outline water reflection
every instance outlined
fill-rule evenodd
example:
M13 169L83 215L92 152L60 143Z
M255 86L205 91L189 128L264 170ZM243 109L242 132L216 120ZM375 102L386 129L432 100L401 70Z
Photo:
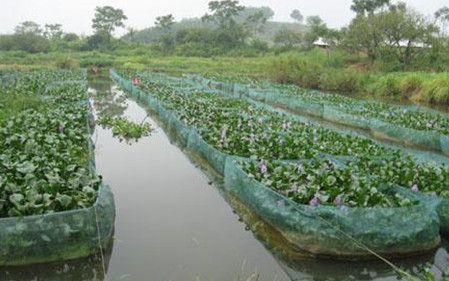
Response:
M97 114L100 115L119 116L123 115L128 106L126 102L126 95L119 95L118 92L111 92L111 81L103 78L98 78L89 82L90 89L89 90L91 98Z
M108 268L110 259L112 252L113 244L112 240L108 248L103 250L103 253L98 253L92 256L86 258L68 261L61 261L53 263L40 264L24 266L4 267L0 267L0 281L65 281L103 281Z
M272 227L264 222L244 204L236 198L227 194L226 198L240 218L254 234L274 256L283 269L292 280L312 280L316 281L333 280L366 280L391 281L400 279L394 269L385 263L377 259L357 261L340 261L322 258L317 258L307 253L291 247L285 239ZM423 278L424 271L423 268L426 265L433 265L428 268L433 272L437 280L441 280L441 275L442 271L449 269L449 243L445 239L439 249L426 254L407 258L395 259L390 260L393 264L417 277Z

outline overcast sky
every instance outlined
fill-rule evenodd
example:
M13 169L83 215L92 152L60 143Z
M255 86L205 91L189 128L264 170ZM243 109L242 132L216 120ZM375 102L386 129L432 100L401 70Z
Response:
M206 13L209 0L105 0L2 0L0 12L0 34L12 33L15 26L24 21L30 20L42 25L49 23L59 23L63 25L64 31L87 35L92 34L91 21L94 15L95 6L109 5L123 10L128 19L125 25L140 29L154 25L155 17L172 13L177 21L183 18L199 17ZM299 9L304 16L313 15L320 15L329 26L335 28L347 25L354 15L350 10L351 0L240 0L240 4L247 6L267 6L273 9L275 13L274 20L285 21L291 21L289 14L294 9ZM448 0L405 0L410 6L427 15L432 15L438 9L449 4ZM117 30L116 34L123 34L125 29Z

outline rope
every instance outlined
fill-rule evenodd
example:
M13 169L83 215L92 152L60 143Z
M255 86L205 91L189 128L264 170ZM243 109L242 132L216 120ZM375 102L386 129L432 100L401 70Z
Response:
M98 214L96 204L92 207L94 208L95 216L95 221L97 233L98 246L100 254L101 262L103 273L103 281L107 281L107 274L106 270L105 259L102 245L100 228ZM93 157L93 153L92 147L90 142L91 140L89 136L88 139L88 144L89 154ZM89 170L91 175L95 174L94 173L91 163L89 163ZM86 121L88 131L90 129L89 124L89 119L87 116ZM96 134L95 147L98 140L98 132L96 129ZM86 98L89 102L90 96L89 98L88 93L86 90ZM93 183L91 183L91 188L94 189Z

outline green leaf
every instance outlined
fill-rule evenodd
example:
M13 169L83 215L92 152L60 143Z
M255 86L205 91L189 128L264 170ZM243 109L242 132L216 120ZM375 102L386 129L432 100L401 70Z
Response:
M24 200L24 196L22 194L18 193L15 193L9 196L9 201L15 205L18 206L22 204L20 203Z
M19 164L18 163L16 170L17 168L17 171L23 174L28 174L33 173L36 169L36 167L30 162L24 162Z
M56 197L56 201L58 201L61 205L62 207L66 208L70 205L72 201L72 197L71 197L67 195L60 195Z

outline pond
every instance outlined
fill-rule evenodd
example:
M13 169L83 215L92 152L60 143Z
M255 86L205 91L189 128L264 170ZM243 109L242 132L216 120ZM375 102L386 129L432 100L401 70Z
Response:
M314 258L291 248L276 231L262 221L243 204L222 190L219 181L212 182L201 169L178 148L143 106L128 98L107 77L90 81L90 91L96 115L105 114L125 117L137 123L149 122L153 130L150 136L134 141L122 141L112 136L111 130L97 126L92 137L95 145L97 171L112 188L115 196L116 206L115 238L111 247L99 255L80 260L33 266L0 268L0 281L13 280L56 280L60 281L121 280L139 281L148 280L218 280L249 280L269 281L282 280L398 280L395 271L385 263L379 260L348 262ZM423 263L430 262L441 268L449 268L448 245L446 241L440 249L423 256L391 261L396 265L416 272Z

